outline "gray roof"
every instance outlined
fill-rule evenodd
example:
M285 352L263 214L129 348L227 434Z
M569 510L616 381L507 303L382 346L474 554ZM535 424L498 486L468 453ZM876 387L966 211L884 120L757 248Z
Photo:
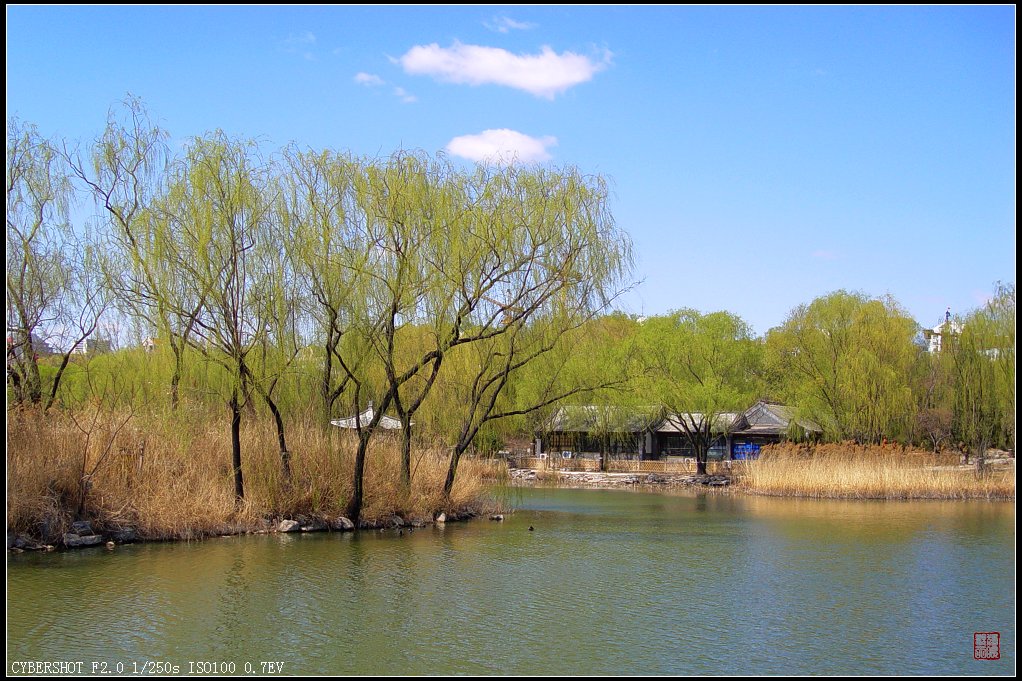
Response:
M673 414L666 417L655 430L659 433L686 433L686 427L690 430L698 429L703 425L704 415L700 413L686 413L682 414ZM714 416L710 431L717 432L723 432L731 428L741 414L730 412L723 412Z
M367 409L358 415L358 422L356 426L356 417L333 420L330 423L335 426L348 429L355 429L360 426L364 427L368 426L376 414L371 402ZM377 427L388 430L400 430L402 426L400 420L384 415L381 418Z
M792 422L804 430L811 432L821 432L820 426L808 420L797 418L796 410L792 407L785 405L761 400L744 412L736 425L735 433L745 435L782 435L787 433Z
M703 418L703 413L665 414L662 409L651 407L623 407L587 405L583 406L564 406L557 409L543 425L545 432L577 432L636 433L648 430L663 434L685 433L685 424L691 429L697 428ZM807 432L820 432L821 428L811 421L797 418L796 410L790 406L760 400L743 413L723 412L715 416L711 431L717 433L728 432L745 435L786 435L792 422Z
M643 407L632 408L609 406L585 405L583 406L561 406L553 413L544 425L546 432L640 432L648 428L655 420L655 408Z

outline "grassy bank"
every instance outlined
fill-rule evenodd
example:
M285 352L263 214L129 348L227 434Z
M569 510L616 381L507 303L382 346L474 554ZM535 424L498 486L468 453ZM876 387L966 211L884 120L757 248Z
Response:
M183 410L171 416L152 417L84 410L75 413L10 410L7 418L7 529L53 543L77 519L89 519L98 532L129 526L148 539L188 538L259 529L270 519L302 516L328 518L342 515L350 495L356 443L353 436L334 428L325 430L311 423L293 423L287 433L293 474L290 486L283 479L275 432L270 420L251 421L241 430L246 499L237 505L233 492L228 423L201 412ZM446 448L418 446L413 452L411 494L401 492L398 441L391 436L379 436L371 446L367 460L363 518L369 521L398 515L405 519L431 519L438 511L461 514L487 511L486 488L495 469L482 460L462 459L449 503L443 499L442 488L449 460Z
M957 466L959 455L937 455L894 447L860 446L845 444L806 447L783 445L765 447L759 460L735 468L740 477L736 489L761 494L802 497L866 499L1015 499L1015 469L1013 459L1009 465L989 466L981 475L971 468Z

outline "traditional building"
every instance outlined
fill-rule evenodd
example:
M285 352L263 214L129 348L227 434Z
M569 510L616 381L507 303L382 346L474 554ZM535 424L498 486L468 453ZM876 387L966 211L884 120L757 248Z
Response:
M629 408L613 406L584 405L559 407L546 421L535 437L535 452L538 457L557 456L568 458L577 456L590 458L606 453L627 458L640 458L650 451L651 444L649 437L650 429L661 417L661 412L652 408Z
M690 457L696 454L686 433L703 427L703 415L698 413L672 414L655 408L629 409L618 407L579 406L558 408L536 436L536 452L538 456L552 456L593 458L605 454L618 458L658 460L670 457ZM797 418L793 408L777 403L759 401L741 413L719 413L714 418L709 430L714 436L708 452L708 459L746 459L758 457L761 446L794 437L810 438L822 431L818 425Z
M807 420L797 418L794 408L781 404L761 400L740 415L729 434L731 459L757 458L761 447L765 444L772 444L794 437L809 439L823 432L819 426Z

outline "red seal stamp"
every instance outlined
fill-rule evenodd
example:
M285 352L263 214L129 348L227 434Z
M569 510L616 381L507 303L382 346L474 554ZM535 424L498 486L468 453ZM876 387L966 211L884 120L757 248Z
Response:
M1000 660L999 632L976 632L974 635L974 659L979 660Z

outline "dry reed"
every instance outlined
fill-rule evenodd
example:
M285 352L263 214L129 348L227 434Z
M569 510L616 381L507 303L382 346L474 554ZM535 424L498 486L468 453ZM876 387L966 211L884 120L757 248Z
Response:
M789 445L764 447L760 459L737 466L734 470L739 474L738 488L753 493L783 496L862 499L1015 499L1015 471L1013 458L1006 465L990 466L980 474L971 468L958 466L958 454L936 454L907 450L899 446L863 446L845 443L802 447Z
M45 416L33 410L9 410L7 436L7 529L51 541L61 536L75 519L89 519L98 531L129 527L149 539L189 538L249 531L265 527L268 519L305 517L330 518L342 515L350 497L356 441L352 434L307 423L292 423L287 431L292 473L290 485L283 477L275 430L269 420L250 421L242 430L242 456L246 498L240 505L234 498L228 422L182 408L176 415L145 417L91 410L73 413L52 411ZM401 489L398 441L391 435L374 438L367 457L362 518L381 521L397 514L406 519L429 520L440 511L465 515L490 510L487 492L495 470L487 461L463 456L450 500L443 499L442 489L449 461L449 449L424 444L413 449L411 491Z

